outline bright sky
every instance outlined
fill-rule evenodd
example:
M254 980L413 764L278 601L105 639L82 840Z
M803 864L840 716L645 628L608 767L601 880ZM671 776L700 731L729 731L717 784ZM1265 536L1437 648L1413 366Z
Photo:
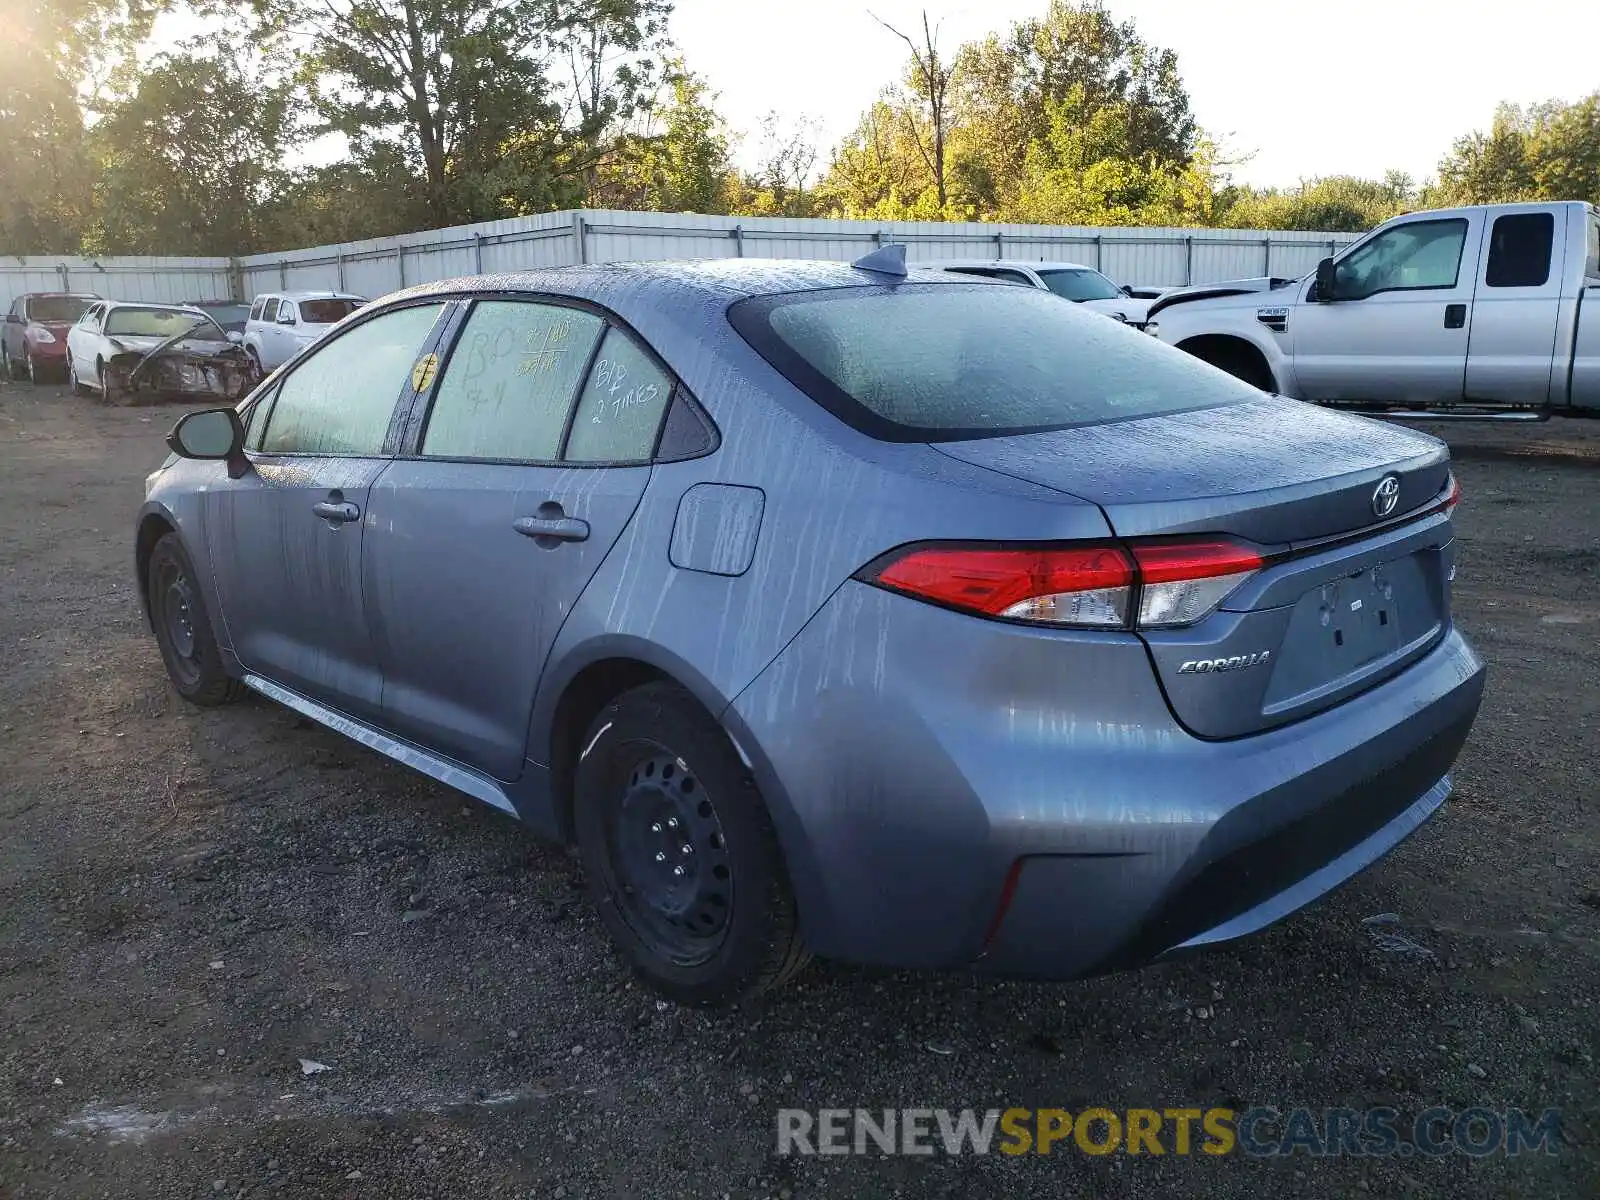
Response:
M1390 167L1428 178L1454 138L1489 123L1496 103L1578 98L1600 86L1600 5L1590 0L1334 0L1107 0L1115 16L1134 19L1145 41L1176 51L1197 120L1235 156L1254 155L1233 171L1237 180L1259 185L1291 185L1303 177L1332 174L1380 175ZM776 109L789 124L806 117L819 122L822 160L886 84L900 76L906 47L869 17L868 9L909 34L919 27L923 6L940 25L940 46L948 49L1046 9L1047 0L785 0L678 0L671 31L690 68L707 77L731 126L745 135L737 157L749 166L759 148L755 132L764 113ZM179 35L189 23L181 18L161 23L162 40Z
M1235 169L1236 179L1259 185L1291 185L1304 176L1348 173L1376 177L1391 166L1427 178L1456 136L1487 125L1499 100L1574 99L1600 87L1600 4L1589 0L1293 0L1108 0L1118 19L1134 19L1145 41L1176 51L1198 122L1235 152L1255 152L1252 161ZM768 109L822 119L824 155L906 61L905 47L866 14L870 10L907 34L919 27L922 8L941 23L940 46L949 48L1046 10L1047 0L823 0L737 4L729 0L679 0L672 28L690 67L702 73L721 94L721 109L734 128L750 130Z

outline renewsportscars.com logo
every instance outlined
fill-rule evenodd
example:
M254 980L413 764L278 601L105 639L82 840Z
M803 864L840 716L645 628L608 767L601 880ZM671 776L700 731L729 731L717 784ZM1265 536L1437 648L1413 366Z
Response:
M1498 1110L1476 1107L1459 1110L1438 1106L1408 1117L1391 1107L1325 1109L1256 1107L1242 1111L1215 1107L1116 1110L1093 1106L1076 1112L1057 1108L961 1109L779 1109L777 1116L777 1155L961 1155L966 1154L1049 1155L1055 1150L1093 1155L1185 1155L1275 1157L1301 1154L1311 1157L1418 1157L1556 1154L1561 1139L1559 1110L1549 1109L1534 1117L1518 1109Z

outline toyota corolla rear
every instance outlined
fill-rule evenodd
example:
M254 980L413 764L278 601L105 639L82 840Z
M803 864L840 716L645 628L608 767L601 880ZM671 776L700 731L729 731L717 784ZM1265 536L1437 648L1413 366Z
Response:
M1123 967L1254 931L1326 892L1388 851L1445 803L1451 767L1480 705L1484 667L1450 620L1455 488L1444 444L1421 434L1264 395L1158 342L1026 289L915 283L758 297L733 306L733 324L769 363L852 430L958 478L999 480L1095 513L1101 532L1062 541L1034 503L987 522L1001 537L962 537L975 508L1007 511L984 487L953 486L922 514L917 535L877 549L735 704L728 722L759 748L799 818L786 834L792 869L821 881L806 921L814 949L840 957L910 966L976 965L1015 974L1066 977Z

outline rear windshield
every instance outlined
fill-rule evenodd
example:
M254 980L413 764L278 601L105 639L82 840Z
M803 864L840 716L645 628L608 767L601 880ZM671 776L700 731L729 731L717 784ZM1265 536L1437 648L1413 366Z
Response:
M763 357L813 399L857 429L886 441L947 441L1035 432L1213 407L1260 397L1255 389L1103 314L1077 307L1039 289L953 283L834 289L745 299L731 306L729 320Z
M75 323L94 300L90 298L67 296L47 296L30 298L26 306L27 316L32 321L40 323Z
M1108 278L1096 271L1080 268L1070 269L1040 269L1038 273L1048 289L1057 295L1076 302L1090 300L1113 299L1121 298L1123 294Z
M202 336L208 332L214 337L217 331L214 324L200 313L180 310L147 308L116 308L107 318L104 332L108 335L171 337L199 325L196 334Z
M298 305L301 322L312 324L335 324L362 306L359 301L344 299L299 300Z

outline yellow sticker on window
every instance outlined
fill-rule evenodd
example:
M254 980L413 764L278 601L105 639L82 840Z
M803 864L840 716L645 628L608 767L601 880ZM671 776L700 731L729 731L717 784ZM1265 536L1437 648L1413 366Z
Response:
M437 373L439 359L437 355L430 353L417 361L414 366L411 379L415 391L420 392L427 390L433 381Z

